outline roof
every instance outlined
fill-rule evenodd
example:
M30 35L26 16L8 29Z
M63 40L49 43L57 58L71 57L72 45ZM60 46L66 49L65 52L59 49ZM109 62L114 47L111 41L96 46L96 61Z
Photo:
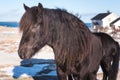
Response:
M115 23L120 20L120 17L116 19L109 24L111 25Z
M111 13L100 13L98 14L94 17L90 20L101 20L110 14Z

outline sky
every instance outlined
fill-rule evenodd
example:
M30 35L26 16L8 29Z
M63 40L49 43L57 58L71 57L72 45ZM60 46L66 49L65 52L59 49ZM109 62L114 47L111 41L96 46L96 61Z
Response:
M99 13L104 13L108 11L113 12L119 15L120 15L120 0L1 0L0 3L0 21L15 21L19 22L21 18L21 17L24 13L25 11L23 7L23 3L30 7L35 6L37 6L39 2L40 3L44 6L42 7L49 8L60 8L65 9L69 12L75 14L79 14L80 17L83 22L91 22L91 18L98 14Z

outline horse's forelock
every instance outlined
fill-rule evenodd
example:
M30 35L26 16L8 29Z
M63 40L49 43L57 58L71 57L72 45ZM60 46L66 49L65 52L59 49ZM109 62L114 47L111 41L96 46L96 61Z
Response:
M36 20L37 16L36 18L37 12L37 11L36 7L34 7L25 12L20 21L20 31L25 31L30 30L28 29L32 26L30 25L34 25L35 24L37 19Z

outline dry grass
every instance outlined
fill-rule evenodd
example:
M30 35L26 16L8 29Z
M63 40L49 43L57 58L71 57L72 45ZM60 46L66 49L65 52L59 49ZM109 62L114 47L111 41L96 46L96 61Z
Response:
M17 52L18 47L21 36L21 34L19 32L18 28L14 28L4 27L0 27L0 52L1 50L6 52L7 53L12 53Z

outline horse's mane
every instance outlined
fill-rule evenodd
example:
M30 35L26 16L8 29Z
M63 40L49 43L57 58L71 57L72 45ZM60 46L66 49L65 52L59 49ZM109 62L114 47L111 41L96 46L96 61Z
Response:
M27 31L30 27L30 26L35 24L37 20L38 14L37 6L32 7L30 10L28 10L26 11L22 17L20 21L20 31ZM63 12L69 14L70 14L75 17L79 19L79 17L78 16L73 14L74 13L68 13L68 11L67 10L63 8L62 9L60 8L52 9L42 8L45 10L51 10L59 12ZM82 24L82 25L86 26L83 24ZM81 20L80 21L83 23Z

